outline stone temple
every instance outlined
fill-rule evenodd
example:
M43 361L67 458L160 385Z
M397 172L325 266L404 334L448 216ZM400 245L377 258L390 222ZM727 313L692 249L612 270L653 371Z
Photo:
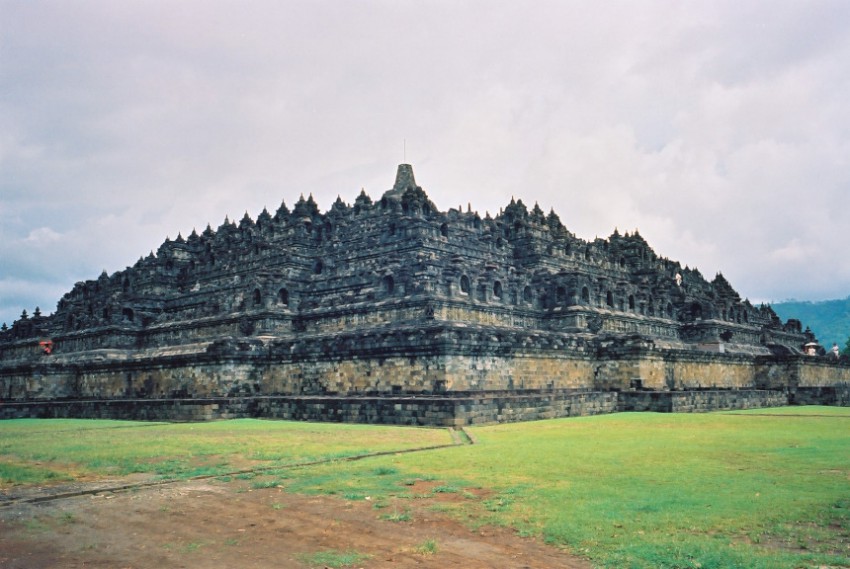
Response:
M755 306L741 297L720 273L709 281L696 270L657 255L637 231L586 242L568 231L556 214L512 200L495 218L455 209L440 211L416 183L411 165L399 165L394 186L375 202L362 191L351 206L339 199L322 214L312 197L240 220L169 241L128 269L77 284L60 299L53 315L26 314L0 332L0 417L111 417L185 420L243 416L448 426L633 410L686 411L807 403L847 405L850 398L850 366L833 358L803 353L816 339L794 319L783 323L769 306Z

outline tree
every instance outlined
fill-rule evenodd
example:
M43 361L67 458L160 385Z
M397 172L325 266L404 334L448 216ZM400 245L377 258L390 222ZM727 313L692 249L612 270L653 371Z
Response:
M850 337L848 337L848 338L843 349L841 353L846 356L850 357Z

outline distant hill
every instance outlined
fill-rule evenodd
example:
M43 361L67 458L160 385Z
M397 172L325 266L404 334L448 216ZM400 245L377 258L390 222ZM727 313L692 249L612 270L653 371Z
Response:
M804 327L809 326L818 339L821 345L828 349L836 342L843 350L850 333L850 296L844 299L813 302L809 301L786 301L770 304L783 321L792 318L800 319Z

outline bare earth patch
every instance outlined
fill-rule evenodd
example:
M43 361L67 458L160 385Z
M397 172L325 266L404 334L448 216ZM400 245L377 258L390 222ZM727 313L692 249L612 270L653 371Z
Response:
M36 503L13 503L0 507L0 567L11 569L80 568L158 569L163 567L246 568L316 568L317 552L354 552L367 557L350 566L366 568L557 568L590 569L589 562L505 529L486 527L474 531L434 509L434 505L448 506L465 498L451 493L435 494L433 499L390 501L378 508L369 500L352 501L337 497L290 494L282 488L253 489L241 482L193 481L113 493L104 492Z

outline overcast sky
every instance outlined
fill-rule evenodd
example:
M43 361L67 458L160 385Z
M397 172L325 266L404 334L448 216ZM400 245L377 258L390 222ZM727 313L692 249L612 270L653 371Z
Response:
M720 270L743 296L755 301L844 298L850 294L850 32L850 2L784 1L681 2L411 1L74 1L0 0L0 320L9 323L38 306L48 314L75 282L124 269L171 237L261 212L311 193L325 212L338 195L350 205L363 187L374 200L392 186L397 163L412 162L417 181L441 210L471 203L474 210L494 214L514 196L557 212L568 229L585 239L638 229L658 254L697 268L710 280Z

